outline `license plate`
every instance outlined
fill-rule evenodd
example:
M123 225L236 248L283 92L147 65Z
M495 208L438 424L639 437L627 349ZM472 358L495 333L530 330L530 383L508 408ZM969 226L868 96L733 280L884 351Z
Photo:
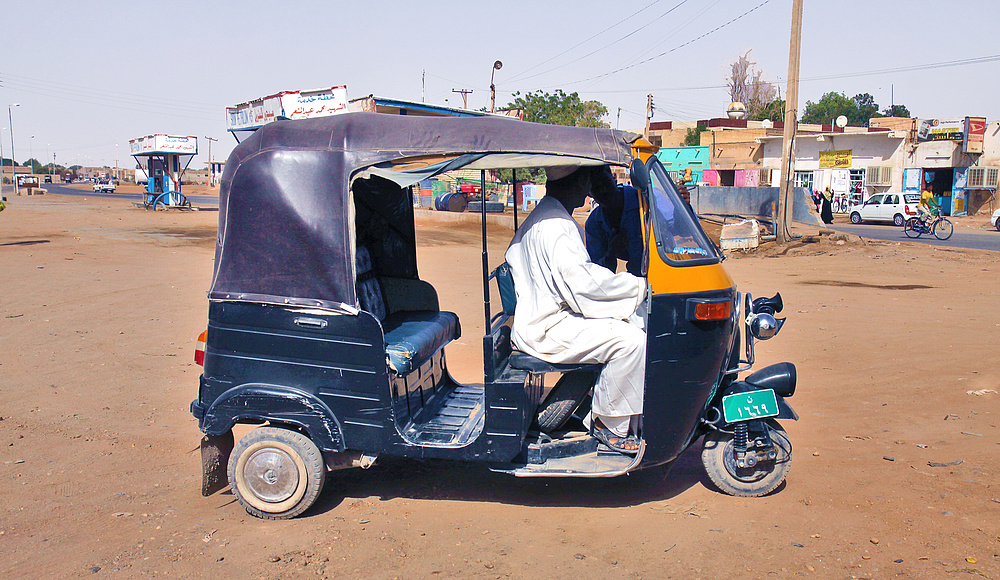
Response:
M766 389L735 394L723 397L722 401L725 422L730 423L776 416L779 412L775 392L771 389Z

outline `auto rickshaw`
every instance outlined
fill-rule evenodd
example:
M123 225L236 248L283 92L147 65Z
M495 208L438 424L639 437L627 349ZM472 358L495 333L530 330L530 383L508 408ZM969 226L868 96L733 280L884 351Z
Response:
M703 462L710 479L722 492L748 497L771 493L783 482L791 459L791 442L776 420L798 418L784 400L795 392L795 366L782 362L737 379L753 365L755 339L768 339L780 330L781 297L755 299L740 293L721 265L723 258L653 153L657 149L638 135L616 130L544 125L491 116L460 118L351 113L324 118L270 123L234 148L221 180L218 240L208 308L208 326L194 357L204 368L192 410L202 431L203 495L229 487L251 515L268 519L292 518L309 508L319 496L329 471L352 467L368 468L381 456L466 460L519 477L614 477L652 466L669 466L687 448L703 438ZM484 216L482 267L484 299L483 382L462 385L450 376L445 355L448 343L461 335L460 320L439 303L435 288L418 275L411 184L456 169L488 171L568 165L626 167L639 197L645 252L647 354L640 450L632 457L601 446L580 423L601 365L550 364L519 351L509 338L518 295L505 264L490 269ZM232 429L236 423L260 425L235 442ZM562 373L554 387L544 386L545 373ZM490 298L495 284L500 304Z

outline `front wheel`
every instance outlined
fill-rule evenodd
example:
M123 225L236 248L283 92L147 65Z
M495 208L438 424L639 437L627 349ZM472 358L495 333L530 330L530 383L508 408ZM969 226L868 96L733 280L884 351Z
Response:
M295 431L274 427L259 427L242 437L231 454L228 469L228 477L234 493L247 512L256 517L267 519L290 519L302 513L316 501L324 485L326 473L325 464L320 450L308 437Z
M904 222L903 230L907 237L914 238L919 238L923 232L922 225L918 217L912 217Z
M936 238L940 240L947 240L952 236L954 228L953 223L944 218L940 218L935 224L933 228L933 233Z
M789 470L792 456L792 447L786 433L776 422L769 421L765 424L776 454L775 458L758 462L754 467L737 467L732 433L710 432L705 436L702 454L702 461L708 477L719 490L729 495L740 497L759 497L773 492L785 479ZM751 442L755 433L751 430Z
M862 219L859 213L857 212L852 212L850 216L850 220L852 224L860 224L862 223Z

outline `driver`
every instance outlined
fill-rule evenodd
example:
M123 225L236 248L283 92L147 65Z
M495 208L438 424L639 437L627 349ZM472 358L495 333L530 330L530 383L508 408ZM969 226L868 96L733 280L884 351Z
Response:
M627 272L614 273L590 260L579 225L572 217L573 210L580 207L591 193L592 179L603 172L603 168L563 166L547 169L546 194L515 234L505 255L511 271L517 296L512 339L517 348L537 358L552 363L600 363L604 365L594 389L591 419L593 435L610 448L626 455L635 455L640 447L636 433L643 403L646 337L638 310L646 295L646 281Z

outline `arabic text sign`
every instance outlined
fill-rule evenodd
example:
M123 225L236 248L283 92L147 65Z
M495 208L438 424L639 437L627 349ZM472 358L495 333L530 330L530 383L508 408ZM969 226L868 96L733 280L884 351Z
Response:
M231 107L227 107L227 130L231 131L254 130L281 117L289 119L305 119L348 112L348 98L346 85L325 89L302 91L288 91L265 97Z
M850 168L852 164L853 149L840 150L819 151L819 168L823 169L844 168Z
M137 155L163 153L171 153L185 155L197 155L197 136L184 136L157 134L137 138L129 140L130 155Z

